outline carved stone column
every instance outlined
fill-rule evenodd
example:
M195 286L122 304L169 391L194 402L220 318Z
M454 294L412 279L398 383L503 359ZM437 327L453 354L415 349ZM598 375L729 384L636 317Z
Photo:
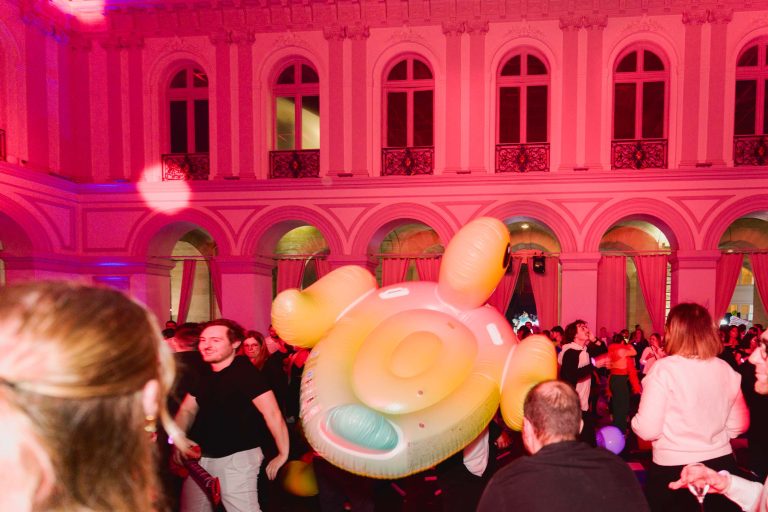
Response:
M700 127L699 111L700 107L701 51L702 25L707 21L708 15L707 11L696 9L687 9L682 14L682 22L685 27L685 50L682 104L682 119L681 154L680 167L693 167L698 161L698 147L699 131L704 127Z
M346 174L344 163L344 116L345 112L344 95L345 83L343 46L346 35L346 27L336 24L324 27L323 32L324 36L328 42L329 67L328 80L328 106L321 106L321 118L326 116L328 128L327 141L321 141L321 148L327 148L328 154L328 175L342 175Z
M560 169L570 171L576 166L577 154L577 103L579 84L578 76L579 30L582 26L582 17L572 15L560 17L559 26L563 33L562 50L562 65L563 87L561 100L562 104L562 110L559 116L562 122L561 131L561 142ZM553 117L550 112L549 118Z
M708 106L709 108L707 126L706 161L716 166L725 165L725 145L731 145L732 141L726 141L724 128L725 118L725 82L723 78L726 74L726 48L727 26L732 19L733 11L729 9L720 8L710 11L709 20L711 28L709 90Z
M585 167L598 170L603 169L604 165L602 149L605 140L610 141L611 133L603 133L600 128L602 124L602 107L603 93L602 88L603 76L602 53L604 29L607 25L607 15L591 15L583 17L583 25L587 32L587 54L586 79L589 86L586 90L586 101L585 124L583 128L585 132Z
M346 27L346 35L350 39L351 49L351 69L350 86L351 98L350 107L353 114L351 121L351 174L357 176L367 176L371 174L368 166L368 154L371 144L367 120L368 114L368 95L371 87L368 82L367 67L367 41L370 35L368 25L357 23Z
M489 164L490 169L486 169L484 158L487 145L484 139L486 110L485 103L485 90L487 77L485 75L485 40L489 27L487 21L474 20L466 23L466 29L470 37L470 61L469 79L470 89L469 130L469 172L474 173L493 172L493 163Z
M211 43L215 46L216 64L216 74L215 78L216 90L216 140L212 147L212 162L215 161L215 177L225 179L232 176L232 155L231 98L231 76L230 53L231 33L224 31L220 31L209 36Z
M253 32L245 30L232 33L232 42L237 45L238 85L237 83L239 109L237 113L239 120L239 142L238 146L239 174L240 179L255 179L254 119L253 62L253 45L255 37Z
M462 139L461 98L461 53L462 35L466 29L463 22L455 21L443 22L442 27L446 42L446 75L445 79L446 99L445 173L461 173L461 151L464 146Z

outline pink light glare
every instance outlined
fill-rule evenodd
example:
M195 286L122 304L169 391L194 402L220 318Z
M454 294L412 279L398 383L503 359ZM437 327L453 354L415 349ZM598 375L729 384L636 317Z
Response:
M56 8L62 13L73 17L78 20L81 24L91 26L100 25L104 23L104 18L105 0L50 0L50 4Z
M190 202L191 192L188 182L180 180L174 181L161 181L161 166L158 164L145 168L140 179L137 184L137 190L147 206L153 210L168 215L172 215L188 207Z

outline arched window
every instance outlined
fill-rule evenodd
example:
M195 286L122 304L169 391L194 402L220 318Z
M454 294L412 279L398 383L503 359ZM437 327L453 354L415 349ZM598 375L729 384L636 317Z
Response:
M385 70L383 84L385 117L382 163L382 175L390 175L433 174L434 143L434 77L430 66L418 56L408 55L395 62Z
M496 172L549 171L548 121L549 103L549 71L544 59L529 50L524 50L513 55L500 65L497 76L497 133Z
M320 123L319 79L317 71L310 63L302 59L294 59L282 67L273 84L274 132L273 150L270 155L271 163L270 177L317 177L319 173Z
M666 124L668 107L667 96L669 77L668 69L661 57L653 50L641 46L625 51L617 60L613 76L614 88L612 162L612 168L667 168L667 152Z
M735 105L734 114L734 165L768 165L768 146L763 138L768 132L768 102L766 102L766 94L768 86L768 53L766 49L768 42L768 36L754 41L741 52L737 60L736 69Z
M163 180L194 179L207 179L209 172L209 123L208 76L195 65L186 65L173 75L167 87L168 115L168 126L169 130L168 147L170 154L163 155Z

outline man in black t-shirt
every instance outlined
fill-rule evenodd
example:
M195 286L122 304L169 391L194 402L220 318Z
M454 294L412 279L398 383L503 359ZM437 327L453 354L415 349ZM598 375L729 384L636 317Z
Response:
M220 479L223 503L228 512L247 511L258 511L257 478L263 456L260 446L263 432L259 429L265 424L274 439L278 453L266 466L267 477L273 480L288 457L289 445L287 428L273 393L265 379L246 357L235 355L244 338L243 328L231 320L220 319L204 324L199 346L203 360L210 365L211 371L203 373L192 386L183 401L176 417L177 424L189 434L190 439L199 444L202 454L200 465L214 476ZM211 511L211 505L205 495L190 478L186 480L182 491L181 512ZM194 458L194 452L190 451L178 456Z

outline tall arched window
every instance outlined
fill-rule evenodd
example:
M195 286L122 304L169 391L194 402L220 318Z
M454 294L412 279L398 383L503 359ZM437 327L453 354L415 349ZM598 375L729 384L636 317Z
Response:
M734 165L768 165L768 145L764 137L768 132L768 103L766 99L768 84L768 52L765 48L768 44L768 37L764 37L750 43L739 55L736 66L736 76L734 122Z
M549 71L544 59L529 50L523 50L512 56L500 65L497 76L497 129L496 172L549 171L548 121L549 103Z
M273 150L270 154L270 178L294 177L317 177L319 173L320 119L319 81L318 72L308 61L301 59L294 59L282 67L273 84L274 132Z
M207 179L209 172L209 123L208 76L195 65L187 65L174 73L167 88L169 138L168 143L169 154L163 155L163 180L191 179Z
M396 61L385 70L383 86L383 98L385 113L384 120L382 160L382 175L432 174L434 154L434 76L430 67L421 57L414 55L408 55Z
M667 168L667 95L669 76L667 67L661 57L654 50L641 46L627 50L618 57L613 74L614 87L612 161L612 168Z

